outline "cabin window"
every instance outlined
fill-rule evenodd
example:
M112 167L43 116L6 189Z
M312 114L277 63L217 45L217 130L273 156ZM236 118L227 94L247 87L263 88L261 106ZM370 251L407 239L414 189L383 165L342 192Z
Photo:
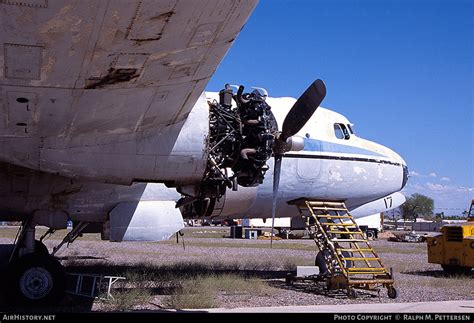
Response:
M341 123L335 123L334 125L334 129L336 138L340 139L344 139L346 140L350 139L350 135L346 125L345 125Z

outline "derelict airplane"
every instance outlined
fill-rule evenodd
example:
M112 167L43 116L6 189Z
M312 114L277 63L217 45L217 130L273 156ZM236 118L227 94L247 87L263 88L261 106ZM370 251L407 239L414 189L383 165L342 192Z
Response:
M267 209L252 210L254 200L267 201L274 216L282 216L287 199L309 192L319 198L342 200L350 207L361 207L388 197L404 187L407 177L407 166L401 157L387 148L357 137L343 116L318 107L326 94L325 84L318 79L297 99L281 99L282 108L272 107L273 101L258 91L244 93L242 87L234 94L227 87L219 100L208 104L203 89L256 5L256 1L201 1L197 7L183 0L108 1L88 0L74 1L0 0L0 171L0 218L5 221L23 221L22 231L10 256L5 285L11 300L35 303L56 301L65 287L61 265L35 238L35 227L42 224L52 230L65 228L68 218L78 223L73 234L96 230L112 240L128 238L134 240L159 239L159 228L182 223L182 214L176 207L176 194L156 182L175 188L181 197L178 203L184 213L212 216L213 211L240 213L230 207L232 199L248 209L240 211L260 217ZM273 176L273 184L280 179L281 168L281 190L264 178Z

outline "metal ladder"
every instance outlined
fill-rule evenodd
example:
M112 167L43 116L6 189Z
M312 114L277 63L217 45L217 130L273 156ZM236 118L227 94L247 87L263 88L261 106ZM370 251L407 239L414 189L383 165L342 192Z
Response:
M113 276L107 276L95 274L81 273L67 273L68 281L68 285L69 285L66 289L66 293L93 298L97 298L105 300L115 300L111 293L112 285L116 282L120 280L125 280L125 277Z
M383 265L382 261L370 244L364 234L346 208L345 203L341 202L307 200L303 198L288 202L289 204L296 205L310 235L314 240L323 257L328 271L326 276L328 289L346 289L349 297L357 297L356 289L374 290L381 286L387 288L389 298L397 298L397 292L393 286L394 282L392 272Z

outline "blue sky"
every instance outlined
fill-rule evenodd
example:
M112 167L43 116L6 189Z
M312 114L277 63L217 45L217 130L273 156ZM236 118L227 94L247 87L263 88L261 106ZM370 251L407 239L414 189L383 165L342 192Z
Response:
M456 214L467 208L474 195L473 71L473 2L454 0L439 1L417 0L356 1L272 0L261 0L256 9L208 85L207 90L217 91L226 83L265 87L271 96L299 96L314 79L320 78L325 81L328 91L326 98L322 105L343 114L353 122L358 135L390 147L404 157L413 173L404 192L408 195L416 192L432 197L435 201L435 211Z

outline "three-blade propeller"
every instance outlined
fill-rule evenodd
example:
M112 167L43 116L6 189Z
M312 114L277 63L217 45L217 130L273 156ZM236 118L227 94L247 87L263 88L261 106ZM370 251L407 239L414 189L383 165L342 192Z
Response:
M271 246L273 243L273 233L277 199L280 178L282 158L286 148L287 139L299 132L311 117L324 99L326 95L326 88L324 82L317 78L298 99L288 113L284 120L281 133L276 138L274 149L274 155L275 161L274 165L273 184L272 213Z

